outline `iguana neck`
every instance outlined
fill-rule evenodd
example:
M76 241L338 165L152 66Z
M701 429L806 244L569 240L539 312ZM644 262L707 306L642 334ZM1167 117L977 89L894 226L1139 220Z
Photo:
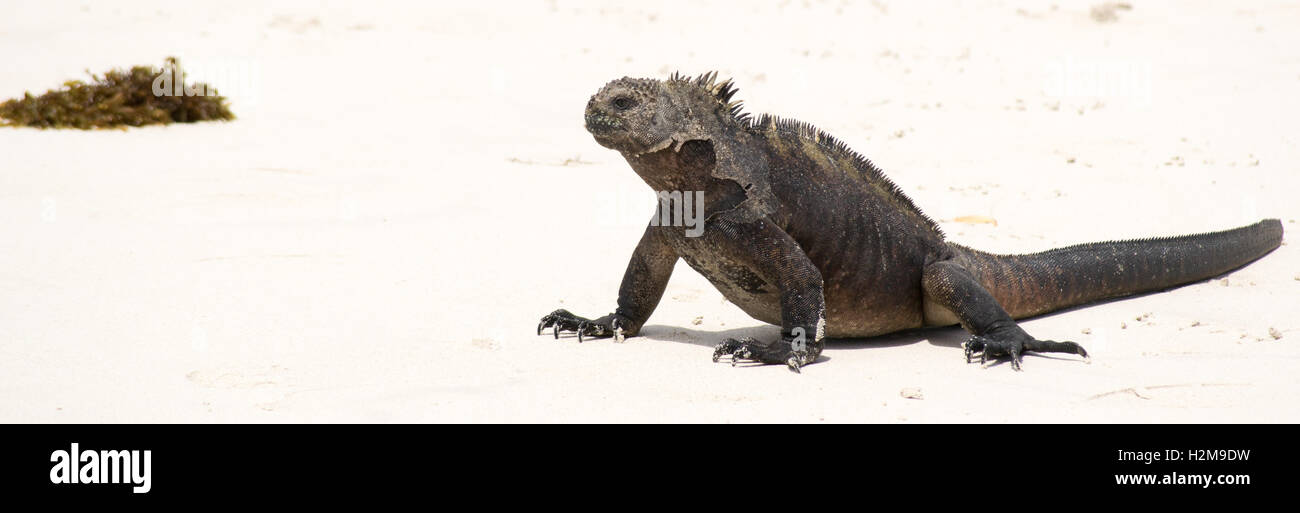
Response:
M698 191L704 191L705 211L708 216L735 208L746 198L745 191L735 181L716 178L712 173L716 164L716 155L709 141L697 140L684 143L679 151L671 148L638 156L625 155L630 165L649 187L657 193L668 192L692 193Z
M656 151L639 155L623 154L633 170L655 191L695 191L708 189L712 181L711 172L716 162L711 143L705 141L687 141L678 150L671 147Z

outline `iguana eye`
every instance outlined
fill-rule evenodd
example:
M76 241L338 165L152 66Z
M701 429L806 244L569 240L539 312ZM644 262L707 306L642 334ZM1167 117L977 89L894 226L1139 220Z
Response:
M612 105L619 110L627 110L635 106L636 102L632 99L628 97L618 97L613 100Z

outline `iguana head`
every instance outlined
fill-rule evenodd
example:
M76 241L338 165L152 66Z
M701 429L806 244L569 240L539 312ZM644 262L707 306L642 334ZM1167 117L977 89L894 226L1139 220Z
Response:
M602 146L630 154L642 153L654 147L664 140L670 138L680 121L673 108L661 82L651 79L635 79L626 77L608 83L588 101L585 113L586 128Z
M661 150L671 146L675 149L688 140L709 138L717 135L717 130L728 121L742 120L745 116L739 115L739 102L728 102L735 90L730 81L716 82L716 73L708 73L691 80L676 74L668 80L622 78L608 83L589 100L585 113L586 128L602 146L616 150L630 156Z

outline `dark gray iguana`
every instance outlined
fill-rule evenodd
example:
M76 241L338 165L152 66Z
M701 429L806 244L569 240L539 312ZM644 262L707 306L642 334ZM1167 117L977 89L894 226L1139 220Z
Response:
M600 145L619 151L639 176L656 191L705 191L704 231L693 238L681 228L652 222L638 243L624 276L615 313L591 321L560 309L542 318L537 330L575 331L579 337L634 337L659 303L678 257L704 276L729 300L755 319L782 326L781 340L728 339L717 346L713 357L788 365L793 371L815 360L822 350L824 337L868 337L911 328L960 324L972 335L964 344L966 358L1008 357L1018 371L1023 351L1087 354L1077 343L1034 339L1013 321L1088 302L1166 288L1214 277L1256 260L1279 246L1284 232L1280 221L1271 219L1231 230L1187 236L1083 244L1028 255L994 255L945 241L942 231L867 159L809 124L765 115L750 117L731 98L737 89L711 72L694 79L675 75L667 81L625 78L610 82L589 100L585 115L586 127Z

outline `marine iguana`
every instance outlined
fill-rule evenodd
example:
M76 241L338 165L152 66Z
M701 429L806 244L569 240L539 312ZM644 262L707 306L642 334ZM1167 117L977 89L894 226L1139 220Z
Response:
M783 328L780 340L729 339L717 345L713 358L787 365L796 372L821 354L825 337L868 337L912 328L959 324L971 334L963 345L966 359L1009 358L1013 369L1020 370L1023 352L1060 352L1089 357L1079 343L1034 339L1014 321L1102 299L1170 288L1220 275L1260 258L1280 245L1284 229L1276 218L1225 231L1181 236L1082 244L1031 254L998 256L946 241L942 230L868 159L808 123L766 115L752 117L732 98L737 90L731 80L718 81L716 71L693 79L677 74L666 80L623 78L610 82L589 99L585 112L586 128L600 145L620 152L635 172L655 191L705 191L704 231L692 238L682 228L651 221L634 251L620 287L616 312L594 320L561 309L543 317L537 330L572 331L579 337L635 337L661 299L678 257L709 280L726 298L754 318Z

